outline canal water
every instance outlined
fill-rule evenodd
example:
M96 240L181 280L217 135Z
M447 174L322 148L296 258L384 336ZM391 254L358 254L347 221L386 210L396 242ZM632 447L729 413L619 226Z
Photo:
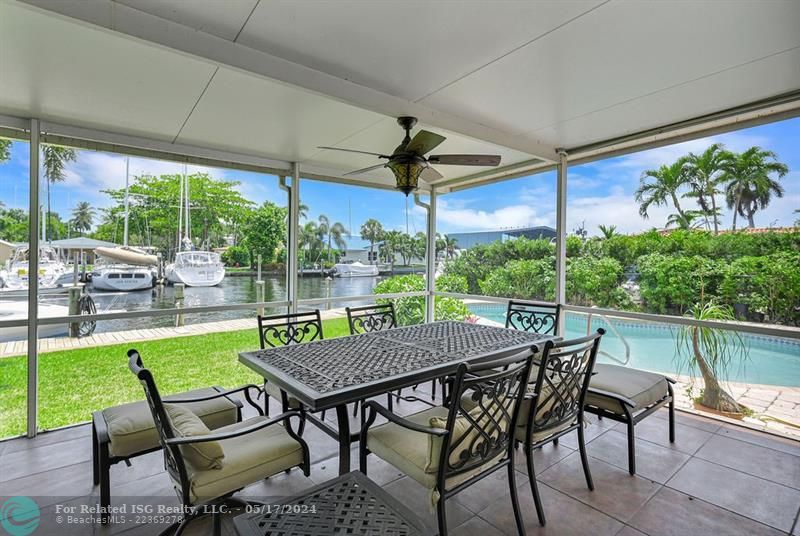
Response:
M107 292L89 289L98 312L143 311L155 309L167 309L175 307L174 286L165 286L147 290L132 292ZM193 307L256 302L256 278L252 276L228 276L216 287L185 287L183 307ZM355 296L372 294L374 288L384 277L371 277L339 278L329 279L318 277L303 277L299 279L299 294L301 299ZM136 329L174 326L176 320L172 315L140 318L98 321L95 333ZM255 317L255 310L240 310L209 313L190 314L185 317L186 324L242 318ZM265 302L286 300L286 285L284 276L265 276ZM63 296L42 298L43 302L67 306L67 299ZM349 301L331 305L319 304L320 308L362 304L367 302Z

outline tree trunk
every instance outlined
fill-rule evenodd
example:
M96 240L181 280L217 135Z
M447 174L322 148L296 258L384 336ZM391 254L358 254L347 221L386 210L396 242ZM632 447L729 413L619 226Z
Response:
M754 217L754 215L755 211L748 211L747 215L748 219L748 225L751 229L755 228Z
M719 234L719 224L717 216L717 209L716 204L715 197L712 193L711 197L712 211L712 215L714 227L714 234L717 235Z
M739 210L741 202L741 188L737 189L736 200L733 209L733 215L732 230L735 231L736 229L737 217Z
M699 368L704 381L704 388L701 402L704 406L721 411L731 413L742 413L742 407L724 389L719 383L711 368L706 362L702 354L698 338L699 328L692 328L692 343L695 361Z
M684 213L681 208L677 197L675 193L673 192L672 191L671 195L673 202L675 208L682 219L686 220L685 214Z

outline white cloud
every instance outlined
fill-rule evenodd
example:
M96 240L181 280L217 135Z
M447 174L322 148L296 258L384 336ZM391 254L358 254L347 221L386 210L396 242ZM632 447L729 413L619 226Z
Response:
M553 225L553 218L538 213L536 209L526 204L519 204L511 205L492 210L484 210L462 207L453 207L447 200L439 200L437 207L437 225L441 225L444 230L454 231L461 230L490 230L526 226Z

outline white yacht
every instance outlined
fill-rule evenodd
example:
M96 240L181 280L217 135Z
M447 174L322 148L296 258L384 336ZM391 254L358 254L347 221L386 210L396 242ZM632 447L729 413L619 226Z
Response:
M170 283L181 283L191 287L207 287L219 285L225 276L225 270L219 253L203 250L193 250L193 245L191 239L191 213L189 187L189 180L187 176L186 165L184 165L184 171L179 190L180 203L178 233L179 241L182 251L176 252L175 261L165 267L165 276Z
M100 261L96 264L92 274L92 286L98 290L123 291L133 291L153 288L155 281L154 271L158 261L157 257L135 248L123 246L113 248L99 247L94 250Z
M379 275L379 270L377 265L366 265L358 261L350 263L339 263L334 265L335 275L341 277L373 277Z
M28 311L27 302L23 301L0 301L0 320L4 321L23 320L28 320ZM67 306L43 303L38 303L38 314L39 318L48 318L64 316L68 315L69 309ZM0 342L22 340L27 339L27 324L22 326L8 327L0 328ZM62 324L43 324L38 327L38 337L42 338L62 335L67 333L68 327L66 323Z
M38 270L39 294L45 294L55 292L62 292L65 287L73 284L73 272L69 270L66 265L58 256L55 250L49 246L40 246L39 251L39 263ZM29 273L29 246L21 246L16 249L14 254L6 269L0 271L0 296L26 295L28 287Z
M206 251L183 251L176 254L175 262L165 267L165 275L170 283L181 283L191 287L206 287L218 285L223 279L225 275L224 266L218 253Z

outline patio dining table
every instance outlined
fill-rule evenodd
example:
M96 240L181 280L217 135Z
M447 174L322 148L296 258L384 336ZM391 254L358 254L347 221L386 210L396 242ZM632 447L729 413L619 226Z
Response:
M453 374L461 362L473 362L510 355L533 345L555 337L551 336L485 325L453 321L442 321L324 340L240 353L238 360L298 400L311 412L334 408L337 416L337 428L332 427L314 415L308 414L308 419L339 442L339 475L350 472L350 445L359 438L359 433L351 433L347 404Z

